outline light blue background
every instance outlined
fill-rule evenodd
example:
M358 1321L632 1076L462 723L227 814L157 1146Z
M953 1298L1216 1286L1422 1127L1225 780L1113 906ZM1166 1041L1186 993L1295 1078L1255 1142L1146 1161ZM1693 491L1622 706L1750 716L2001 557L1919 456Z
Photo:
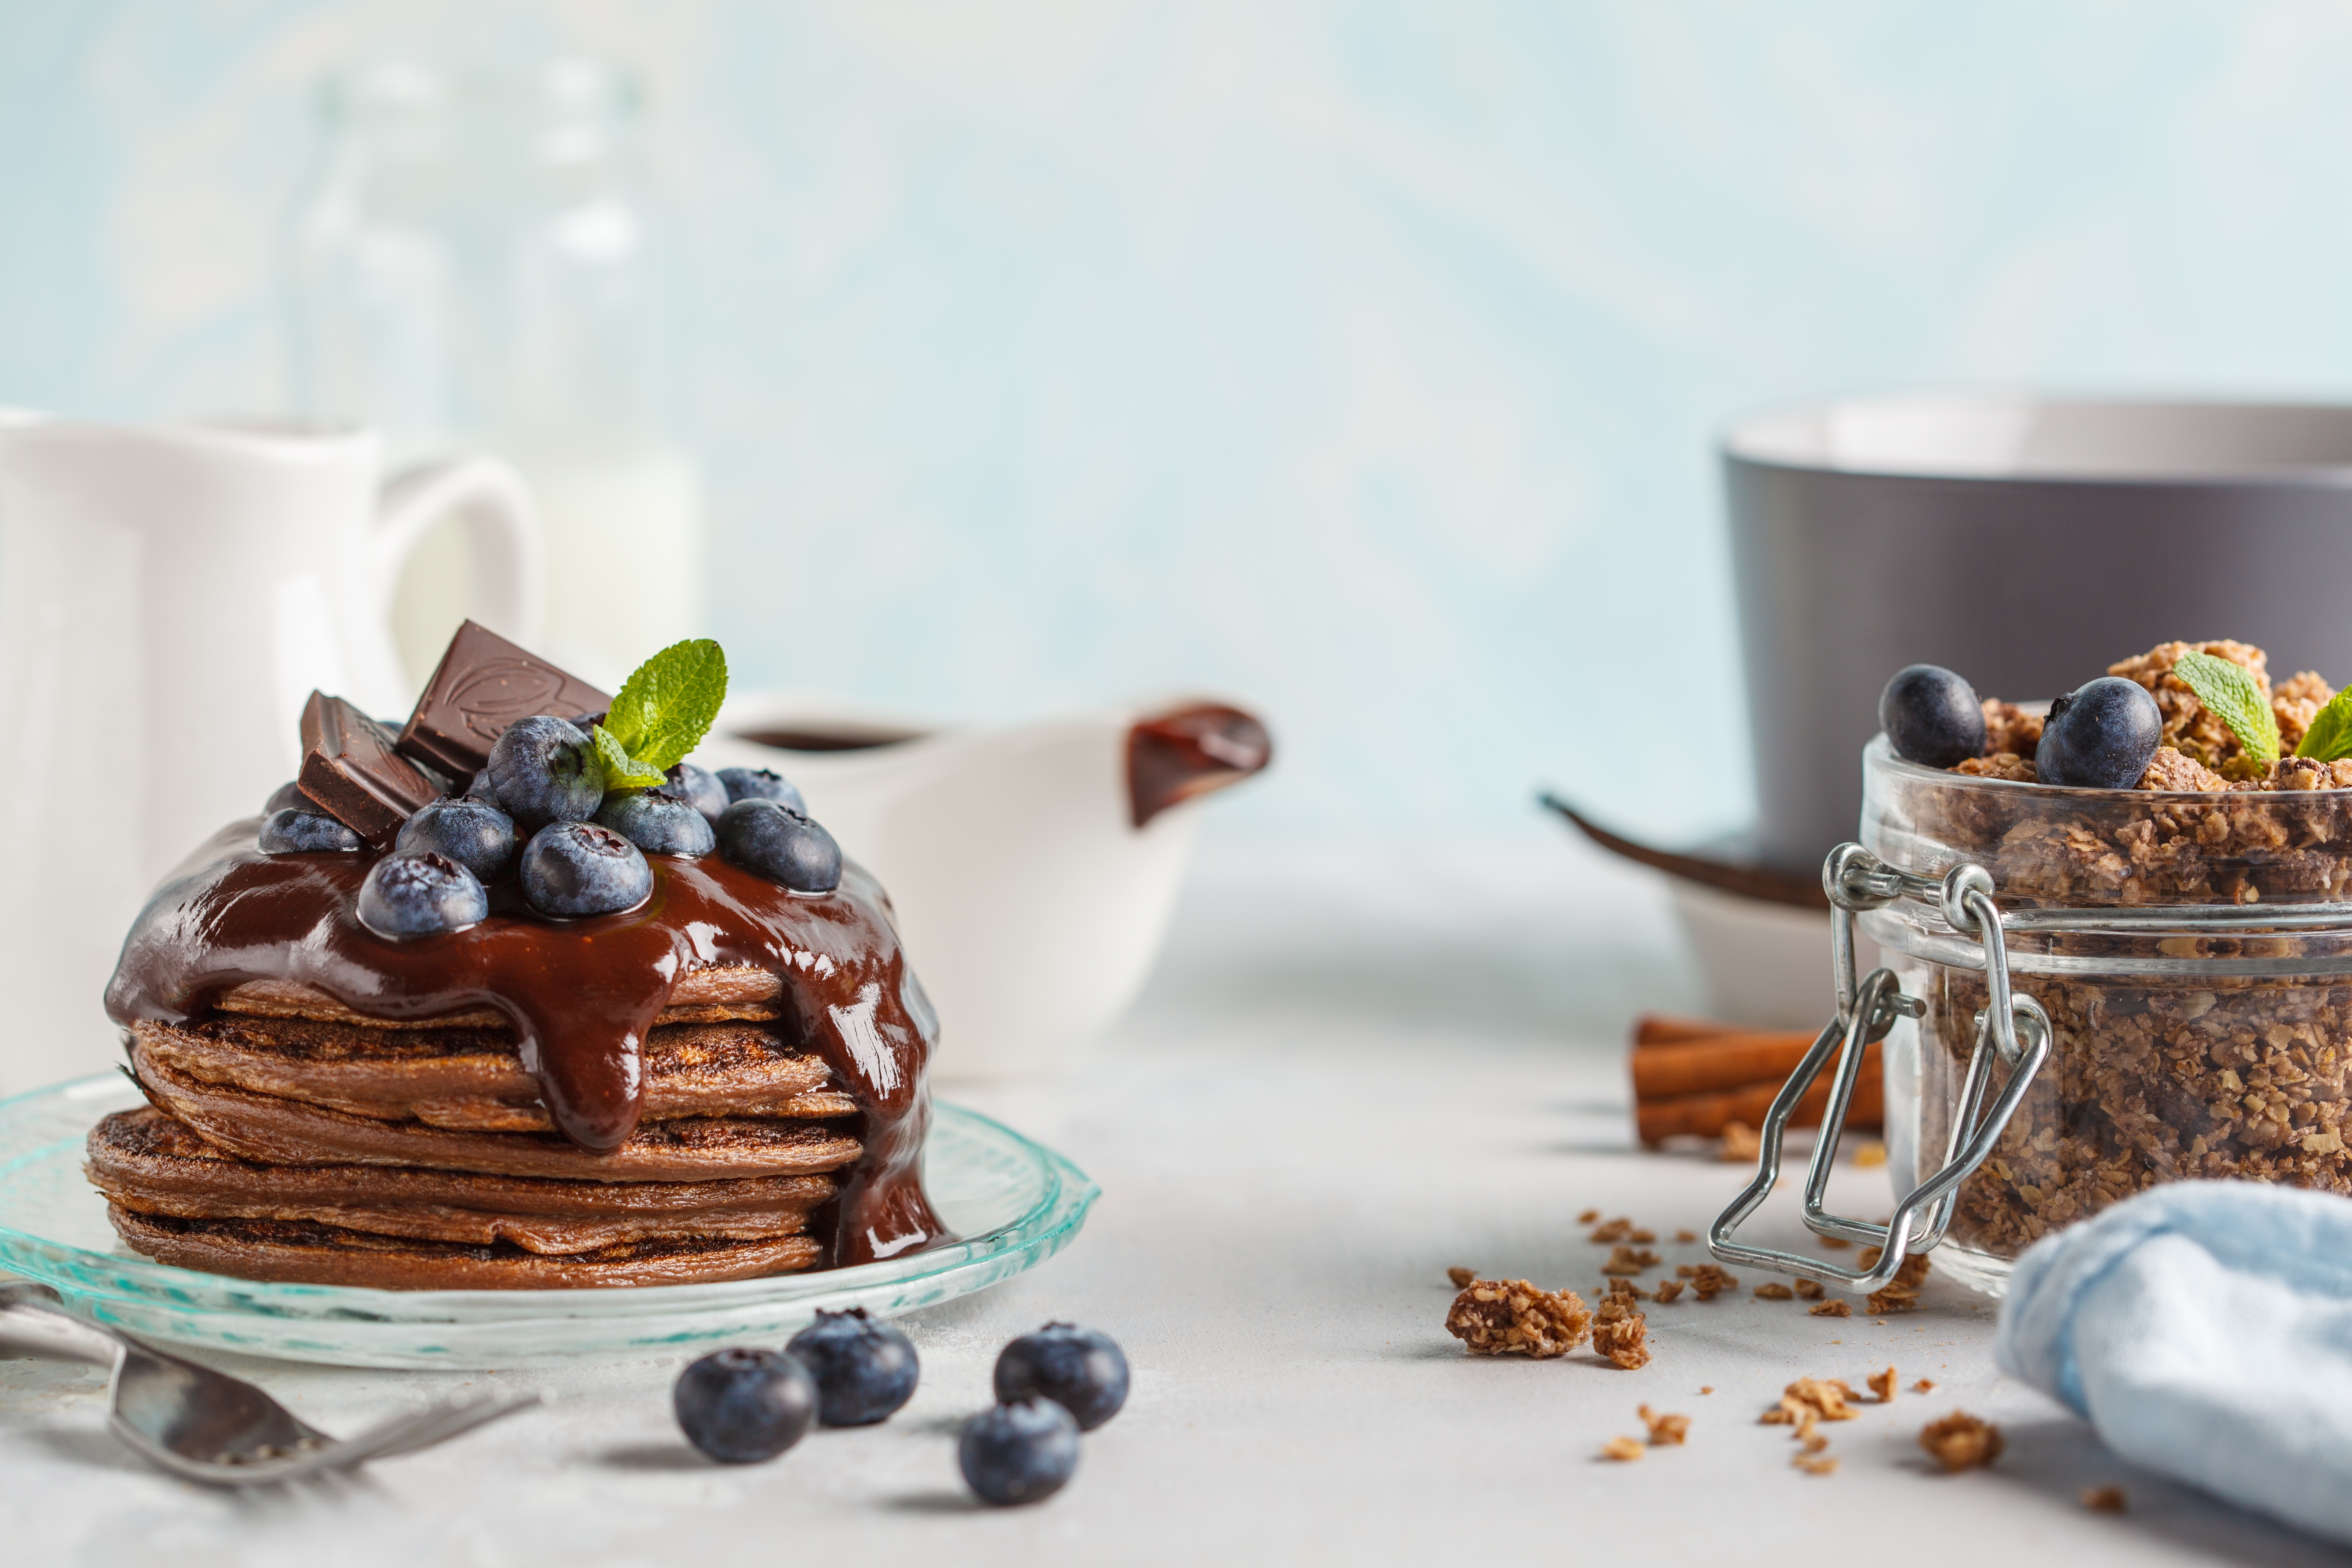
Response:
M789 5L760 0L524 5L481 0L0 2L0 401L120 416L272 410L285 402L274 257L282 207L310 152L310 87L324 70L401 49L520 59L579 48L629 59L653 80L696 321L687 421L712 489L715 626L748 681L809 686L965 717L1008 717L1165 688L1213 687L1261 704L1284 746L1279 775L1231 805L1233 827L1365 836L1528 826L1537 783L1560 784L1643 831L1690 836L1738 820L1748 802L1712 431L1759 401L1916 381L2340 395L2351 389L2352 6L2220 0L1977 3Z

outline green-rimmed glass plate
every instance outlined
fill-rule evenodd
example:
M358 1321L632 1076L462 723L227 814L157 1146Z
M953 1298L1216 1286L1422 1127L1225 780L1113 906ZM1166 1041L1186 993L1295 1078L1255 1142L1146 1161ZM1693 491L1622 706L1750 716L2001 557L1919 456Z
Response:
M123 1248L81 1171L84 1137L100 1117L143 1102L121 1075L100 1075L0 1101L0 1268L54 1286L76 1310L153 1341L283 1359L356 1366L481 1369L670 1353L710 1342L777 1338L808 1322L818 1309L892 1314L972 1293L1037 1265L1074 1238L1099 1189L1067 1159L990 1119L952 1105L937 1104L924 1158L925 1184L944 1224L963 1240L906 1257L847 1268L714 1284L568 1290L397 1291L251 1281L155 1264Z

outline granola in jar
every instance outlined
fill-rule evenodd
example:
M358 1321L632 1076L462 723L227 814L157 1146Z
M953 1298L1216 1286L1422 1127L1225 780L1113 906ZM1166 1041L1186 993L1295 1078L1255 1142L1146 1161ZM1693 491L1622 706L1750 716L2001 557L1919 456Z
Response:
M2161 1181L2222 1177L2277 1182L2352 1194L2345 1121L2352 1113L2352 923L2294 907L2352 901L2352 702L2313 671L2273 683L2262 648L2222 640L2167 643L2108 668L2108 693L2129 683L2117 729L2141 724L2138 752L2074 736L2053 767L2053 726L2071 722L2065 704L1975 703L1984 737L1977 753L1932 766L1903 758L1884 736L1865 754L1864 847L1901 868L1933 876L1965 859L1986 868L2002 910L2083 910L2083 921L2009 931L2011 984L2045 1009L2054 1031L2050 1057L1989 1160L1961 1184L1947 1240L1964 1279L1997 1289L2009 1260L2042 1236ZM1941 1166L1987 994L1980 952L1932 914L1916 908L1873 910L1862 925L1927 1014L1887 1041L1888 1110L1896 1184L1905 1189ZM2283 924L2227 931L2098 921L2096 910L2224 904L2245 915L2278 908ZM2095 774L2111 769L2105 788L2050 781Z

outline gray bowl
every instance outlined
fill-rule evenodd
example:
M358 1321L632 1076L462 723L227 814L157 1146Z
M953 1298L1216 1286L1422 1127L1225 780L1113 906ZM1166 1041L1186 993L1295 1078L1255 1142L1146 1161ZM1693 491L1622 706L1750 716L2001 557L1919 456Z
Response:
M1753 839L1767 864L1801 873L1858 829L1862 748L1877 731L1876 699L1901 666L1927 661L1958 670L1986 698L2048 699L2104 673L2108 664L2171 638L2235 637L2267 648L2274 679L2308 668L2338 683L2352 679L2352 406L2049 399L2001 395L1940 394L1856 399L1762 413L1734 423L1722 441L1759 810Z

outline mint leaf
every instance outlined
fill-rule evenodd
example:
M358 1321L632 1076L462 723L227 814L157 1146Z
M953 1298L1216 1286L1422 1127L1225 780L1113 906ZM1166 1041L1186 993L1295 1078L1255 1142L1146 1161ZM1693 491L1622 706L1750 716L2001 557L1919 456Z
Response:
M604 723L628 756L659 772L683 760L707 733L725 698L728 672L722 648L711 639L689 639L665 648L643 664L628 678Z
M656 787L666 782L666 775L663 770L633 757L612 731L600 724L591 731L599 761L604 771L606 789Z
M2277 761L2281 751L2275 718L2252 675L2240 665L2193 649L2180 655L2171 671L2190 688L2203 705L2223 721L2249 758L2264 764Z
M2339 692L2315 715L2295 753L2299 757L2328 762L2352 757L2352 688Z

